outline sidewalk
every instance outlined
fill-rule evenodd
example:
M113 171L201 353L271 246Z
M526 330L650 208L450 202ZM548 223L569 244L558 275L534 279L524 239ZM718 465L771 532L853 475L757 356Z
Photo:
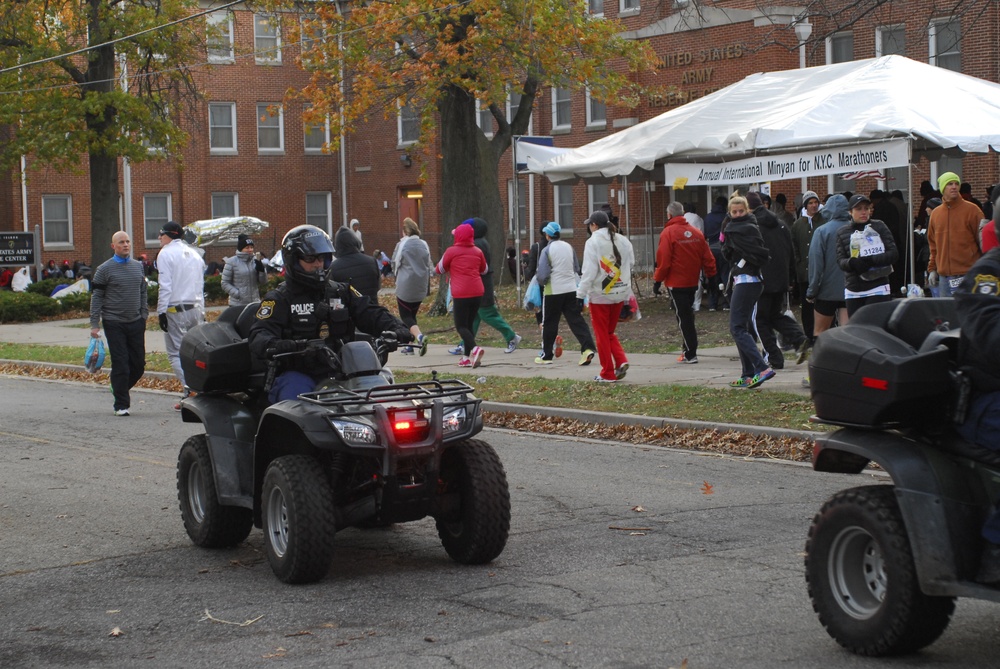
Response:
M502 348L486 348L481 367L474 370L458 368L459 357L447 352L458 341L454 333L432 335L426 357L403 355L400 351L390 354L388 365L391 369L427 373L435 370L441 375L471 373L488 380L490 376L590 380L599 373L599 363L596 357L590 366L578 366L580 352L568 346L562 356L552 365L535 365L534 360L539 351L525 346L508 355ZM621 383L634 385L675 384L729 389L729 382L739 377L740 365L736 346L699 349L699 364L676 363L677 354L629 354L629 368L627 376ZM86 346L89 335L88 321L84 319L64 321L0 325L0 341L12 343L72 346ZM801 385L808 371L807 364L795 365L793 351L787 354L785 369L761 386L762 391L780 391L808 397L809 391ZM146 350L164 352L165 348L163 334L158 331L146 331ZM622 343L627 354L630 344L624 338ZM731 392L748 392L734 388Z

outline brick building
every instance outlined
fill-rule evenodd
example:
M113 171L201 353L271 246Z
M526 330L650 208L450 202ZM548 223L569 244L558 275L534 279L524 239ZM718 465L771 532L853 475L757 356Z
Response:
M300 15L284 13L278 22L242 9L212 16L223 37L212 41L199 82L208 95L194 115L205 122L192 126L181 169L173 162L121 165L122 221L134 238L136 255L158 251L157 230L169 218L181 222L243 213L269 221L272 227L257 239L259 251L274 252L285 230L306 222L332 231L352 218L360 219L366 250L391 250L399 237L400 221L407 215L419 221L436 258L454 222L441 222L437 151L415 152L412 145L417 128L414 119L373 117L344 138L340 151L323 153L328 128L303 126L304 103L284 100L286 90L304 87L308 79L298 66L299 46L291 41ZM662 94L648 96L635 110L597 102L583 92L544 88L535 99L530 135L551 136L557 147L576 147L631 126L760 71L783 70L896 53L992 81L1000 80L1000 6L990 3L950 16L954 3L941 0L891 1L857 18L846 11L823 17L808 3L741 1L587 0L592 13L621 20L630 38L649 41L659 57L659 69L649 80L672 88ZM522 249L546 220L558 220L579 249L584 241L579 222L603 203L610 202L636 243L640 259L659 230L670 199L692 203L703 216L715 196L731 189L690 188L675 193L661 182L628 184L627 198L621 182L554 186L541 176L520 175L515 182L509 152L501 162L501 192L508 204L506 223L512 239L517 219ZM87 175L61 173L37 164L25 157L26 184L13 169L0 190L0 229L20 230L43 226L43 260L90 260L90 199ZM991 154L915 165L914 186L947 170L958 171L981 200L985 187L999 181L997 157ZM906 168L887 170L888 181L845 181L835 176L809 179L804 186L821 194L843 190L900 189L911 203ZM768 183L772 193L785 192L790 203L803 188L801 180ZM801 15L812 28L802 48L792 23ZM211 248L209 261L232 253L231 247ZM948 95L946 91L913 91L914 96ZM491 129L492 119L485 109L479 119Z

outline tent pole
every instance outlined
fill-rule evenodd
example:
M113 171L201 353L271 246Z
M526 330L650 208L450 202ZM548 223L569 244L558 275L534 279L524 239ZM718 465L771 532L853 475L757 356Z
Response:
M914 226L913 213L913 191L912 186L913 182L912 175L912 140L908 145L910 150L910 154L907 165L908 194L910 198L910 202L907 208L907 217L906 228L908 232L907 242L907 257L909 265L909 282L906 287L908 295L909 284L913 284L917 283L915 279Z
M519 189L517 163L517 144L519 136L513 135L511 140L512 158L512 177L513 191L512 195L513 209L512 214L514 231L516 263L515 264L517 275L516 279L517 289L518 304L522 304L521 289L519 220L518 218L519 210L518 193ZM503 256L506 257L506 251Z

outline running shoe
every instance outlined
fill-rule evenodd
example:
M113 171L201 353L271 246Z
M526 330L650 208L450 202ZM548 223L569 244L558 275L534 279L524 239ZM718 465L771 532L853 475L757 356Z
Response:
M546 365L552 365L554 361L550 359L546 359L541 356L539 356L534 359L535 364Z
M428 338L425 334L421 334L417 337L417 341L419 356L422 357L426 355L429 342Z
M807 337L797 349L798 355L797 354L796 364L804 364L808 359L811 352L811 342Z
M472 367L475 368L479 367L484 353L484 349L479 346L475 346L472 350L470 358L472 362Z
M751 380L751 377L742 377L736 380L729 383L730 387L737 388L747 388Z
M555 341L554 356L557 358L561 357L563 353L563 339L561 335L556 335Z
M617 379L607 379L598 375L594 377L594 381L598 383L615 383L619 380Z
M681 363L692 364L696 364L699 362L697 356L695 356L688 358L683 354L677 358L676 362Z
M616 380L624 379L629 368L629 363L625 362L618 366L615 370L615 374Z
M747 385L747 388L754 388L760 385L767 380L775 376L774 369L768 368L752 377Z
M520 335L515 334L514 338L509 341L504 352L508 354L514 352L517 348L522 339Z
M460 355L464 356L464 345L460 344L452 348L448 349L448 352L453 355Z
M466 367L471 368L473 365L472 361L467 357L462 357L458 363L458 367Z
M117 416L130 416L130 412L128 408L123 408L125 409L119 409L114 411L114 415Z
M595 355L594 351L589 349L585 349L581 354L580 360L578 364L580 366L585 366L590 365Z

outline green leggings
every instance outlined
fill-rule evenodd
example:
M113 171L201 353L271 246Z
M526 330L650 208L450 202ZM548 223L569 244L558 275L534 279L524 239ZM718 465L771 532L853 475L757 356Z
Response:
M502 334L505 342L509 342L515 338L516 334L512 328L502 316L495 305L485 307L481 307L478 311L473 324L473 333L477 335L481 322L484 322L492 327Z

